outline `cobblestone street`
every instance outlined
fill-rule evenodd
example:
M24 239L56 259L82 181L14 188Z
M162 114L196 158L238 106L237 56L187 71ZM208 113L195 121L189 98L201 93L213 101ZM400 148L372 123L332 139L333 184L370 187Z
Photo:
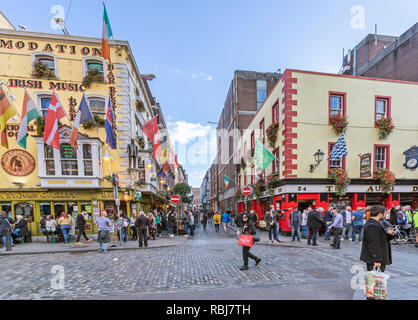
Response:
M363 298L350 287L351 267L356 264L360 264L358 259L360 248L359 244L343 243L342 250L331 250L326 243L318 247L302 247L298 248L278 245L268 245L263 241L252 249L253 253L262 258L261 264L254 268L254 262L250 260L250 270L244 272L238 270L242 263L241 249L236 243L236 239L229 234L215 233L211 224L207 231L198 230L196 235L183 244L172 247L141 250L126 250L114 251L107 255L90 252L83 252L6 256L1 257L2 267L0 273L0 299L107 299L111 298L136 299L354 299ZM417 250L412 245L394 246L394 265L388 268L393 289L388 291L391 299L418 299L418 277L416 271L418 260ZM56 265L63 266L65 271L65 289L55 290L51 287L51 280L55 276L51 272L51 268ZM407 292L397 292L398 287Z

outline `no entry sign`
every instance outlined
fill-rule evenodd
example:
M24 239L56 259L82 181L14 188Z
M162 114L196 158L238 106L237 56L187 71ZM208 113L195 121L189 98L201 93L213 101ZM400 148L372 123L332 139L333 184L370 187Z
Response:
M180 198L179 195L172 195L170 200L171 200L172 203L176 204L180 202Z
M243 186L242 193L245 196L250 196L253 192L253 188L250 186L245 186L244 188Z

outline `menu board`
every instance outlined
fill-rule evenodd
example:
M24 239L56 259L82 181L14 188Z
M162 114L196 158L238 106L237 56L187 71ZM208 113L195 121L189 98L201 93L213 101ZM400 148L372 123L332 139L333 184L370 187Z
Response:
M371 154L369 153L367 154L365 154L361 155L360 162L360 176L361 178L366 177L371 177Z

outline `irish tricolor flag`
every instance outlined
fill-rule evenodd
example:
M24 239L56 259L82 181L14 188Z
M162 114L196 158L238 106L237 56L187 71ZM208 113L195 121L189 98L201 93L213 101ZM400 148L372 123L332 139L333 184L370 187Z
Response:
M19 128L17 139L17 143L23 148L26 149L27 144L28 126L29 122L35 119L40 116L40 114L34 102L30 96L26 89L25 90L23 104L21 118L21 122Z
M227 189L227 187L230 181L230 178L225 175L224 176L225 189Z
M102 54L103 58L109 60L110 62L110 51L109 40L113 35L109 20L106 9L106 8L103 2L104 8L103 21L102 42Z

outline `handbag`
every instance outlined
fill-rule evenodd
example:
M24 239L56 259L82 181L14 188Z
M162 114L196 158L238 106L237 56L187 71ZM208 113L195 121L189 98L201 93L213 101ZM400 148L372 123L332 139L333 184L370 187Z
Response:
M259 223L259 227L261 228L265 228L267 224L264 220L261 220Z
M252 247L254 241L254 237L250 235L242 234L239 239L237 244L241 246Z

